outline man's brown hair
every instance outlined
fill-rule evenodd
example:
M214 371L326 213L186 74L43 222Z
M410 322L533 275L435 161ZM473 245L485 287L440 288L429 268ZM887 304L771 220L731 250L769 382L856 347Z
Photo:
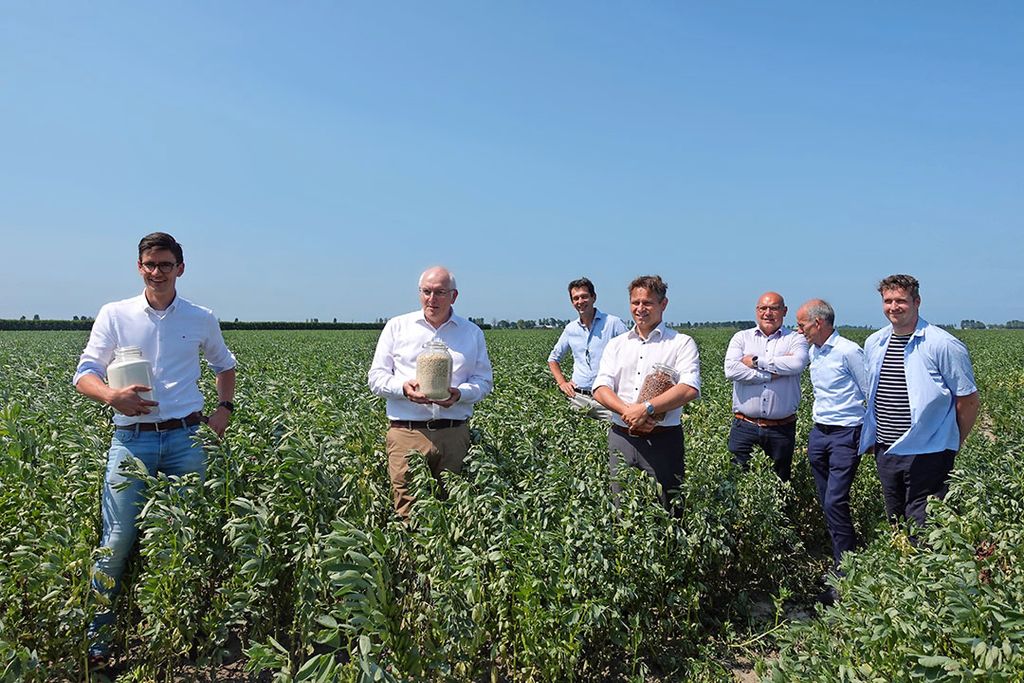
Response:
M919 299L919 283L917 279L910 275L904 274L894 274L885 278L879 283L878 288L879 293L883 293L888 290L897 289L904 289L912 299Z
M171 251L179 264L184 262L182 247L171 235L163 232L154 232L143 237L139 244L138 250L139 256L139 262L141 262L143 257L144 252L153 249L165 249Z
M636 278L630 283L629 290L630 294L635 288L642 288L657 295L659 301L665 300L667 292L668 286L659 275L644 275Z

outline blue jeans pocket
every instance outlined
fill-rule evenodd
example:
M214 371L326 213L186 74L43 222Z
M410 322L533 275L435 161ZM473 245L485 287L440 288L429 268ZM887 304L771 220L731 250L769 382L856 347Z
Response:
M113 437L112 445L123 444L129 443L137 437L137 433L135 429L125 429L119 428L115 430Z

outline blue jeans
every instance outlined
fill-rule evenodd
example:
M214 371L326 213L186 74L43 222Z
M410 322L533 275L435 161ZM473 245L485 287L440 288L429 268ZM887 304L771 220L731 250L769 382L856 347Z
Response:
M772 462L773 469L781 481L790 481L792 458L795 446L796 422L778 426L762 427L734 417L728 441L728 449L733 455L733 461L745 470L749 467L749 462L755 445L759 445Z
M858 540L852 521L850 505L850 493L861 458L859 447L861 426L835 426L816 423L810 432L807 449L809 463L832 542L834 567L838 569L842 554L856 548Z
M100 547L110 548L111 554L96 561L93 572L101 572L114 580L113 588L107 589L94 577L92 587L114 600L120 589L120 578L137 536L136 519L144 502L144 482L123 472L121 463L133 456L141 461L150 475L161 473L171 476L181 476L197 472L201 478L205 475L206 455L202 445L192 437L198 430L198 426L159 432L143 432L133 428L116 428L109 451L102 497L103 529ZM114 613L111 608L98 613L88 629L93 654L106 654L107 644L101 629L114 621Z

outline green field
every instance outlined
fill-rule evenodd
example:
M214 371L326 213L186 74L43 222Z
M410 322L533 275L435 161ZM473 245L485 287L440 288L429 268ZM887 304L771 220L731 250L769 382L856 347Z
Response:
M951 495L931 510L934 523L917 549L882 524L882 501L872 461L866 458L853 491L854 523L871 544L853 559L839 605L820 614L802 611L829 562L827 538L802 450L810 424L810 401L801 406L793 482L780 485L764 461L744 475L732 467L726 444L732 406L721 363L731 331L696 331L702 361L703 398L686 409L687 473L683 519L673 521L656 503L651 481L629 470L620 510L611 507L603 427L569 413L544 364L558 331L488 331L487 338L495 372L495 392L478 406L473 422L474 444L463 475L449 478L450 499L436 501L428 472L415 470L419 501L408 529L393 517L385 464L383 403L365 387L376 332L230 332L224 335L239 361L238 409L222 444L209 439L209 475L201 488L150 477L151 501L141 516L142 541L119 606L119 680L397 680L536 681L581 680L730 681L739 661L758 661L758 673L781 681L1024 680L1024 466L1024 334L1013 331L959 332L971 351L982 399L982 417L959 460ZM85 628L97 606L88 581L100 525L99 503L111 412L75 393L69 382L86 332L1 332L0 337L0 679L5 680L82 680L86 655ZM212 375L204 386L212 402Z

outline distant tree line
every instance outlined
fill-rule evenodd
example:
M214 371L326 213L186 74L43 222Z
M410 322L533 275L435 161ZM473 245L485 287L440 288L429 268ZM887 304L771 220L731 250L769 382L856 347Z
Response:
M995 324L987 324L980 321L969 319L961 320L960 329L1024 329L1024 321L1018 320L1011 320L1006 322L1005 325Z
M338 322L337 317L330 322L312 318L302 322L286 321L241 321L237 319L233 321L221 321L220 325L223 330L382 330L388 319L380 318L373 322ZM93 318L86 316L75 316L70 320L43 320L36 314L30 319L23 315L20 319L0 319L0 330L91 330ZM539 329L564 327L569 321L552 318L543 318L532 320L521 319L514 321L492 319L492 324L485 323L483 317L470 317L469 320L484 329ZM756 322L752 320L669 323L669 327L682 329L717 328L748 329L755 326ZM959 329L1024 329L1024 321L1015 319L1002 324L989 324L971 319L963 319ZM955 329L954 324L940 325L948 329ZM851 329L859 326L840 326Z
M40 331L59 330L90 330L93 322L92 318L75 316L72 320L43 320L36 314L32 319L28 319L24 316L17 320L9 319L0 319L0 330L36 330Z
M514 321L492 319L491 327L495 329L525 329L548 328L560 328L568 324L568 320L561 320L554 318L543 318L534 320L529 320L521 319Z
M736 320L732 321L688 322L676 324L676 327L689 329L696 328L730 328L745 329L754 327L757 323L753 320Z
M315 318L301 322L287 321L241 321L236 318L234 321L220 321L221 330L382 330L387 320L381 317L374 322L338 322L336 318L331 322L322 322ZM93 318L75 316L72 320L41 320L37 314L31 320L23 316L19 320L9 319L0 319L0 330L31 330L42 331L65 330L91 330ZM480 318L469 318L484 329L491 328Z

